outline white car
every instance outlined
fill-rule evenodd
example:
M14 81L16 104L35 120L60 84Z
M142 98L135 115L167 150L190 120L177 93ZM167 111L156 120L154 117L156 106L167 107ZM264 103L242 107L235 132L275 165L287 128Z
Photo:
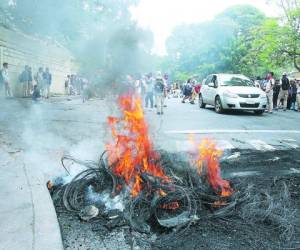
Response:
M214 106L217 113L221 113L225 110L240 110L253 111L257 114L263 114L267 106L267 98L265 93L259 88L255 87L254 83L250 79L243 75L237 74L214 74L208 76L205 81L201 88L199 95L199 108L205 108L206 104Z

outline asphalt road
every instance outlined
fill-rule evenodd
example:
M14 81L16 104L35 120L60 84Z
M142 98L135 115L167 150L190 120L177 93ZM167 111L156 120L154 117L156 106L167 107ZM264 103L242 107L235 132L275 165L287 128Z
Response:
M182 104L179 99L167 99L167 107L163 116L159 116L153 111L146 110L147 116L150 123L160 134L164 136L160 143L165 148L174 151L187 151L192 146L189 142L189 134L193 134L196 141L206 138L214 139L220 148L227 150L234 149L251 149L263 151L281 150L284 149L291 150L300 147L300 112L288 111L285 112L281 110L272 114L255 115L253 112L228 112L224 114L218 114L214 112L213 107L209 107L205 109L200 109L197 104L193 105L188 103Z
M0 132L16 147L20 148L30 160L38 158L45 162L52 162L52 164L44 164L46 173L51 175L59 169L61 155L68 152L78 158L95 160L104 148L107 137L107 130L106 117L117 111L115 103L103 100L93 100L83 104L79 97L68 100L64 97L59 97L35 103L28 99L1 100L0 123ZM146 119L148 120L151 137L156 147L165 149L169 151L188 151L192 148L189 140L190 134L193 134L195 142L199 141L203 138L209 138L215 140L219 148L229 152L245 149L261 151L294 150L300 147L300 113L293 111L276 111L272 114L256 115L250 112L231 112L223 114L216 114L212 108L200 109L197 104L193 105L188 103L182 104L179 99L174 98L166 100L167 107L163 116L158 116L154 110L145 109Z
M83 104L80 98L73 98L69 100L65 97L57 97L35 103L28 99L0 99L0 174L3 178L0 194L0 198L3 202L3 219L1 225L1 239L5 244L4 249L17 249L24 241L28 242L28 249L32 249L30 245L47 245L51 243L52 249L60 249L60 237L55 215L51 203L45 183L49 179L65 174L60 162L61 156L66 153L83 160L97 160L104 148L105 143L108 139L106 118L118 110L114 102L103 100L92 100ZM182 104L179 99L170 99L166 101L167 107L163 116L158 116L154 110L145 110L146 118L149 123L150 134L156 148L179 152L190 151L192 148L189 139L190 134L194 135L195 141L199 141L203 138L210 138L216 141L218 147L224 150L224 155L227 159L222 159L222 165L226 170L224 174L235 176L241 172L248 173L262 169L263 173L270 172L268 167L272 162L274 172L275 167L279 174L281 170L300 173L300 125L300 113L289 111L285 112L281 111L260 116L249 113L233 112L220 115L215 113L211 108L201 109L196 105ZM14 223L25 229L21 232L11 229ZM79 170L71 168L70 171L74 174ZM246 162L243 166L239 162ZM20 239L13 241L9 239ZM9 204L9 208L4 207Z

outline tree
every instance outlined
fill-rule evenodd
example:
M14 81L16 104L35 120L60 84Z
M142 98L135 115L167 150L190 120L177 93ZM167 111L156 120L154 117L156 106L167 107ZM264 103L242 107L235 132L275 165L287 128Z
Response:
M174 30L172 34L167 41L167 48L168 56L165 63L171 70L173 77L196 74L202 77L215 72L244 72L249 73L248 66L242 62L247 54L253 39L251 31L263 22L265 17L260 11L253 7L248 5L240 5L229 8L215 17L215 19L209 22L196 24L178 26Z

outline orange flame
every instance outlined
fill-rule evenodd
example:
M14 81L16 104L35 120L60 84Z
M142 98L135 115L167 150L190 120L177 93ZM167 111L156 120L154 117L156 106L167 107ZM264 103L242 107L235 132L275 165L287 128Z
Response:
M122 113L122 117L118 118L114 117L108 117L108 121L113 139L113 142L106 145L106 148L108 152L108 160L113 172L117 175L124 178L125 182L131 189L131 196L136 197L143 187L143 181L141 175L143 173L147 173L153 176L161 178L166 181L170 181L164 173L163 169L157 163L159 158L158 154L154 151L153 146L148 133L148 127L144 117L141 98L129 95L124 95L119 97L118 102L120 109Z
M232 195L233 191L230 184L227 180L222 179L221 174L219 160L222 155L222 150L217 149L215 142L209 139L203 139L197 146L197 159L196 161L199 175L202 174L204 163L206 167L207 180L211 187L222 196L225 197ZM192 134L190 137L190 141L195 144Z
M228 205L229 203L225 201L215 201L212 206L215 208L219 208L219 207Z
M162 207L163 209L174 210L178 208L179 208L180 204L179 206L179 203L176 201L168 203L162 205Z

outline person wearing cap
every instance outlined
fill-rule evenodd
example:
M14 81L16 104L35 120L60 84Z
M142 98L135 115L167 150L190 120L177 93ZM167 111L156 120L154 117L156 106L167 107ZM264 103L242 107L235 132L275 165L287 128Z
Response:
M287 77L287 73L283 73L282 77L280 81L280 90L277 102L277 105L276 110L278 110L278 106L279 106L281 100L283 99L283 109L285 112L287 108L288 92L290 87L290 83L288 78Z
M165 85L162 76L160 72L157 72L156 77L155 83L154 87L155 97L157 112L158 115L162 115L163 113L164 103L165 91Z

